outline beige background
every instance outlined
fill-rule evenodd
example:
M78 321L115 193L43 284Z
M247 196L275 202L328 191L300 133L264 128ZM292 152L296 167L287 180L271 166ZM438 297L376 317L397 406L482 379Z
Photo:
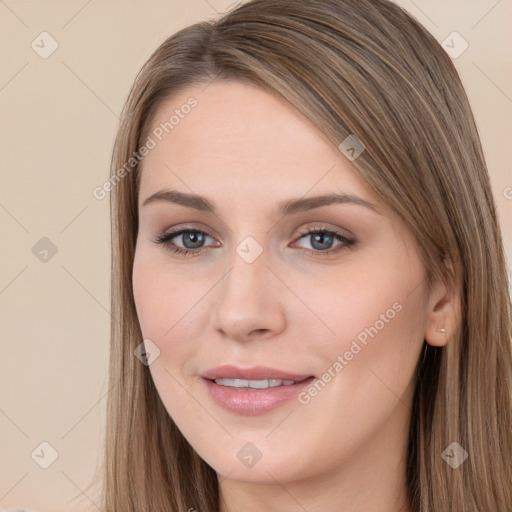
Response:
M0 33L3 63L0 72L0 91L2 158L2 186L0 190L0 216L3 247L0 280L0 307L2 318L2 356L0 360L0 509L23 507L40 511L97 510L95 489L87 489L100 456L104 424L109 326L109 226L108 199L96 200L91 192L107 179L110 154L120 111L132 81L141 64L162 41L178 29L227 9L233 1L215 0L117 1L107 0L53 1L6 1L0 3ZM440 42L457 30L470 46L455 62L472 104L486 155L503 228L509 262L512 254L512 198L511 160L512 96L512 2L508 0L402 0L397 2L420 20ZM45 60L30 45L45 30L58 42L58 49ZM46 263L39 260L31 250L42 237L48 237L58 250ZM45 440L58 452L58 459L46 470L34 461L48 460L50 449L38 446Z

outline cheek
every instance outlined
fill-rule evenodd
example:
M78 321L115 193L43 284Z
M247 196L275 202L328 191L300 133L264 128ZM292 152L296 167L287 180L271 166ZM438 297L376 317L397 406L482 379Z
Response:
M138 246L135 256L132 278L134 299L138 318L144 340L149 339L160 349L160 354L149 367L153 380L165 406L172 417L184 417L191 418L197 416L198 412L191 402L182 377L182 370L197 352L196 340L200 339L193 331L199 328L201 305L200 298L205 292L204 282L192 279L184 273L171 269L142 246ZM179 340L187 340L180 344Z
M309 353L317 355L322 364L317 370L337 375L343 374L332 387L337 393L332 395L332 399L346 399L347 393L339 393L339 385L352 390L351 395L364 402L365 396L390 394L381 381L379 389L373 387L380 378L392 388L401 392L407 387L414 371L423 342L426 317L426 298L422 284L423 270L418 261L411 260L409 265L397 262L398 254L391 253L374 263L362 260L346 269L342 269L328 280L320 280L315 288L301 289L302 296L307 297L307 304L316 316L308 315L311 320L310 328L300 331L312 334L303 339L304 349ZM290 319L290 324L304 325L303 311L295 310L296 317ZM329 375L325 375L325 380L329 380ZM300 287L297 282L295 290Z
M132 277L133 292L135 305L139 322L144 338L148 338L152 339L158 331L157 328L157 319L161 317L166 305L162 299L162 292L165 286L162 282L160 270L157 265L152 265L150 260L144 253L138 244L135 255Z
M206 327L205 322L209 317L206 313L207 302L205 295L215 281L209 286L206 278L200 278L192 272L192 268L178 271L175 265L171 268L164 258L154 254L150 249L140 245L135 255L132 279L135 306L143 338L148 338L160 349L160 357L149 367L156 378L157 371L163 374L154 380L157 385L162 379L168 381L170 376L165 370L178 377L183 371L188 372L188 366L197 354L202 332Z
M345 443L334 446L320 444L317 448L328 459L347 456L350 450L358 451L367 439L375 438L393 414L407 416L414 386L414 372L423 343L425 307L424 287L419 286L412 292L413 287L421 282L421 267L395 271L389 261L372 265L361 263L361 273L353 266L350 272L340 272L335 281L323 282L307 295L307 303L324 323L315 318L315 329L300 329L301 320L299 314L289 322L298 324L298 332L303 333L301 351L317 361L318 380L300 397L304 413L317 421L309 428L312 439L336 438L342 427ZM326 417L325 410L332 411L332 418ZM395 428L396 435L406 435ZM392 428L386 431L394 436Z
M168 267L160 256L155 257L150 248L146 248L143 244L139 244L135 254L132 278L134 299L138 317L142 332L145 337L159 339L169 335L182 317L186 316L187 304L189 309L193 305L196 289L201 286L194 279L185 279L182 273Z

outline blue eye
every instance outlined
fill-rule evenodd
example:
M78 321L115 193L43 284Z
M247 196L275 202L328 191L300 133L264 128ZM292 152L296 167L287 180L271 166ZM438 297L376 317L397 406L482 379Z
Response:
M303 232L302 231L300 239L309 237L313 249L305 249L314 254L318 254L322 255L334 253L351 246L354 242L354 241L337 232L325 227L321 227ZM336 240L341 242L333 248L332 243Z
M214 239L207 233L201 230L188 228L184 228L159 235L154 239L155 243L163 245L174 253L185 255L195 256L201 254L204 247L202 245L208 237ZM321 226L300 233L298 240L309 237L313 249L303 248L308 252L317 255L324 255L333 253L349 247L356 242L331 229ZM180 247L171 241L175 238L181 238L181 244L185 247ZM332 244L336 240L340 243L332 248Z
M192 256L200 254L201 245L209 235L203 231L192 229L180 229L180 230L164 233L156 237L155 243L161 244L172 251L184 255L191 254ZM183 248L176 245L170 240L181 237L182 244L186 247Z

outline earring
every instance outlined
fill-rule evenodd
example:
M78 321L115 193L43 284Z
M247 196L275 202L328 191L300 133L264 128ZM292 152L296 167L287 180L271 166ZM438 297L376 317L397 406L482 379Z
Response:
M443 329L440 329L440 331L444 336L446 333L446 332L445 328L441 328Z

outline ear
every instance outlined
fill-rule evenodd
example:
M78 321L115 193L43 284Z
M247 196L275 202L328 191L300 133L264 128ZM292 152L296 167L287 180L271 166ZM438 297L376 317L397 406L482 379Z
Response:
M425 339L427 343L433 346L444 346L452 339L455 332L459 327L460 323L460 310L461 298L459 294L453 278L453 266L450 258L445 258L444 263L449 271L449 276L446 281L439 282L434 285L430 294L428 301L427 322L426 326Z

